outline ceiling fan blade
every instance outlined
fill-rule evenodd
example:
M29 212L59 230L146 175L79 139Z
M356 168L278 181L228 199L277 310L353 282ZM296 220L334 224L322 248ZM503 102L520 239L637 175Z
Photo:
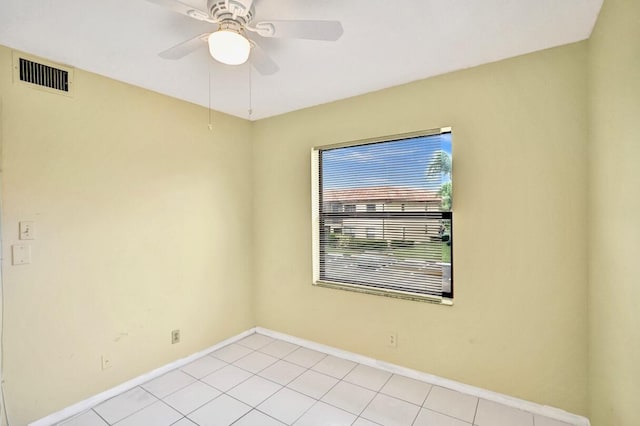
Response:
M279 67L255 41L251 40L252 46L250 57L250 62L259 73L263 75L270 75L276 73L279 69Z
M159 52L159 56L165 59L177 60L191 53L207 44L207 38L210 33L203 33L193 38L180 43L160 53Z
M193 6L183 3L178 0L146 0L149 2L166 8L173 11L190 17L198 20L210 22L214 22L210 17L207 11L195 8Z
M282 20L275 20L271 21L264 21L256 23L255 28L247 28L255 31L260 35L264 37L285 38L292 38L316 40L335 41L339 39L343 33L343 27L339 21L298 20L292 20L288 21Z

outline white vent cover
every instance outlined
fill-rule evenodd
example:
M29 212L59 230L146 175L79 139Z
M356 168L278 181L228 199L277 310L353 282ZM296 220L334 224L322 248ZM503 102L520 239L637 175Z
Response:
M22 53L14 52L13 57L14 79L14 83L20 83L52 93L62 94L68 96L72 96L73 92L73 68L57 64L38 58L33 57Z

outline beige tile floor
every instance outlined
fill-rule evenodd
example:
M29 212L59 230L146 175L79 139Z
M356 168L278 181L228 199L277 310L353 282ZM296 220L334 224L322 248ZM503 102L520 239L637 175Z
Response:
M284 425L311 426L332 425L377 426L569 426L568 424L469 395L360 364L260 334L253 334L235 343L228 345L191 363L112 398L79 415L59 424L67 426L102 426L107 425L130 426L167 426L280 426Z

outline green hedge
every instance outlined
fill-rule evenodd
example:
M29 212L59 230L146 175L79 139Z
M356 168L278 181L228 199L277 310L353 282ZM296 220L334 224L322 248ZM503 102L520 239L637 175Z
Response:
M380 239L361 239L352 237L349 242L348 247L352 249L387 249L387 241Z

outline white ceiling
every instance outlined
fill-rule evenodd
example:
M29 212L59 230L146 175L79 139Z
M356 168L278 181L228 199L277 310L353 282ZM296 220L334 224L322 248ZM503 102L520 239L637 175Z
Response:
M209 57L206 47L178 61L161 59L157 53L191 37L211 30L211 24L200 22L142 0L0 0L0 44L168 95L244 118L259 119L396 85L588 38L604 0L255 0L256 20L281 19L308 19L341 20L345 34L336 42L283 39L262 39L261 45L280 66L280 72L269 76L261 76L247 64L235 67L219 64ZM203 8L207 0L181 0L186 3Z

